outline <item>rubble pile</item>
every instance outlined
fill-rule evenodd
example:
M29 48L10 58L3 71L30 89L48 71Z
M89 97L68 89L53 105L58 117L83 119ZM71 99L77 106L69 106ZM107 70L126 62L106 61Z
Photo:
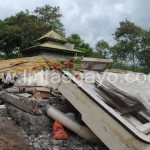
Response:
M4 117L7 116L7 112L6 107L5 105L0 105L0 117Z
M73 150L108 150L108 148L111 150L133 150L146 150L150 149L150 110L149 99L150 95L149 88L150 75L140 74L142 73L125 72L113 70L113 73L108 71L104 72L112 60L88 58L84 58L81 61L82 70L77 68L71 69L73 66L71 58L67 63L63 61L57 65L50 66L51 63L44 58L43 58L42 63L37 60L22 66L19 64L10 64L0 71L3 72L2 79L2 82L0 79L0 115L3 116L7 115L12 118L16 124L23 128L21 135L30 146L31 150L64 150L68 149ZM48 65L46 71L43 67L43 70L36 68L44 64ZM25 66L30 67L31 71L25 70ZM24 70L25 72L20 74L18 70ZM14 72L14 68L17 73L12 75ZM9 73L4 72L9 70Z
M100 142L99 144L94 144L80 137L76 134L66 128L65 129L68 135L68 139L66 140L57 140L53 139L53 132L52 128L54 121L52 118L48 117L46 113L47 109L47 107L51 106L65 114L69 117L75 120L81 124L84 124L82 120L81 121L81 116L79 112L64 98L58 90L54 90L50 88L46 87L37 86L29 87L21 87L23 86L17 87L4 83L6 84L2 86L3 88L0 92L0 98L2 102L0 102L4 105L0 105L0 115L5 115L7 110L8 115L13 119L16 124L22 127L24 131L22 131L22 137L26 140L26 144L27 143L36 150L64 150L68 149L73 150L106 150L108 149L105 145Z

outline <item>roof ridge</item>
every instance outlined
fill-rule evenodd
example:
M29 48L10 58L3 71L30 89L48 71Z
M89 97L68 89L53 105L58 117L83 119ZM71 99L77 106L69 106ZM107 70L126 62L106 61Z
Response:
M38 39L36 40L38 41L45 38L50 38L61 41L66 41L64 42L68 41L62 36L53 30L52 30L48 32L42 36Z

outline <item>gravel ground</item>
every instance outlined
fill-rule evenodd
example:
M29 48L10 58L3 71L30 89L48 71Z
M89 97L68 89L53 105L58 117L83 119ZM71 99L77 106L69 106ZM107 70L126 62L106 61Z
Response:
M13 121L8 119L7 117L0 117L0 150L29 150L33 149L29 147L24 138L24 137L21 136L21 130L22 132L21 128L13 124Z
M66 129L69 136L69 139L65 141L61 140L55 140L52 138L52 134L51 134L44 132L40 135L37 136L33 135L28 136L20 126L15 125L13 121L7 117L0 117L0 150L108 150L106 146L102 144L100 145L95 145L90 143L85 140L82 139L73 133Z

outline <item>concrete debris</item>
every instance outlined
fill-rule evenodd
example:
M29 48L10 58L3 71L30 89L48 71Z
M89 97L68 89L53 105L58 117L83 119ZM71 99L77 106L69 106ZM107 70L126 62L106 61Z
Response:
M131 83L126 82L128 81L122 83L120 79L124 78L125 81L129 75L123 75L113 74L113 78L116 75L118 80L114 84L114 86L106 86L105 78L113 84L114 80L110 80L111 73L107 76L102 73L89 83L86 79L83 80L74 78L74 75L64 70L64 76L62 76L61 81L55 86L58 90L80 113L82 117L82 121L90 128L97 137L107 145L109 149L114 150L118 149L121 150L127 149L128 150L133 150L131 149L139 150L143 149L144 150L150 149L150 135L149 137L150 129L150 117L149 113L146 109L149 105L149 90L150 86L149 81L149 76L145 75L139 76L131 78L135 80L138 77L140 78L140 81L134 82L132 85L132 89L127 87L130 87ZM141 102L147 99L147 102L145 101L145 105ZM129 142L129 138L133 140L135 142ZM141 90L141 87L144 87L145 91ZM144 92L146 92L147 97L144 96ZM132 93L136 94L133 98ZM114 88L120 86L123 88ZM139 101L139 93L141 97ZM82 76L87 75L86 73ZM97 80L99 81L97 85ZM126 83L126 85L122 84ZM130 92L130 94L127 93Z
M16 93L16 95L21 97L30 98L32 97L32 95L27 93Z
M22 77L21 76L20 74L13 74L12 76L9 72L6 72L2 73L2 82L6 84L14 84L18 78Z
M67 133L69 136L68 140L65 141L61 140L55 140L53 139L52 130L52 125L54 122L54 120L48 117L46 113L46 106L52 106L59 110L60 111L66 114L67 117L77 121L85 126L81 119L80 113L72 106L58 90L54 90L50 88L46 87L42 87L36 86L32 87L24 86L17 87L13 86L14 87L7 88L0 92L0 97L5 105L7 106L0 107L5 108L5 112L8 112L8 114L15 123L16 124L22 127L24 131L23 135L25 138L30 147L32 147L36 150L41 150L41 149L45 150L49 149L53 150L54 149L64 150L68 149L72 150L77 149L81 149L85 150L90 149L98 149L103 150L103 147L107 147L105 145L100 142L97 146L97 144L92 144L86 140L83 139L66 128Z
M5 105L0 105L0 117L4 117L7 116L7 110Z
M10 103L18 108L19 108L25 111L25 112L32 113L34 110L38 102L36 101L38 100L32 99L28 99L24 97L20 97L16 95L4 92L1 92L0 95L1 98L5 101Z
M32 94L35 92L35 88L33 87L12 87L14 88L9 88L5 89L5 92L10 93L24 93L22 92Z
M51 89L50 88L42 87L37 87L36 86L35 91L33 95L34 97L38 99L43 99L51 97L50 96Z
M46 150L49 146L52 150L56 148L56 147L60 150L64 150L68 149L72 150L76 149L91 150L89 149L98 150L103 150L104 147L107 150L105 145L104 145L101 143L100 145L92 144L81 138L77 135L66 129L69 136L68 140L64 141L60 140L54 140L52 137L52 125L54 121L45 115L44 114L39 116L40 115L35 115L25 112L18 108L17 108L9 103L6 103L7 108L9 116L14 120L16 124L22 126L25 131L24 135L26 139L27 143L29 143L30 146L35 148L37 150L42 150L40 149ZM55 101L55 106L61 108L60 106L68 105L69 106L68 102L61 101L61 100L56 98ZM76 114L73 115L73 113L69 113L65 115L67 115L76 117ZM70 110L74 111L73 109Z
M36 86L34 87L38 86L42 86L40 87L44 86L47 87L45 86L49 86L49 82L45 79L45 73L44 71L40 71L40 72L32 74L33 73L26 73L18 79L16 81L14 84L16 86Z
M50 133L50 128L52 125L53 121L47 117L47 116L43 114L39 115L35 115L25 112L18 108L17 108L14 106L8 103L6 103L9 116L15 121L15 123L23 127L23 128L29 136L30 135L34 135L36 136L42 134L43 130L44 131L48 133Z
M0 105L4 102L2 101L4 100L0 99Z
M107 73L99 73L98 71L104 71L113 60L109 61L85 58L82 62L86 66L86 70L77 78L72 74L66 71L59 73L54 71L42 71L34 73L24 73L24 75L10 75L8 72L3 74L2 85L0 82L0 117L3 116L9 115L15 123L23 128L23 135L26 139L27 143L36 150L109 150L107 149L114 150L118 149L121 150L146 150L150 149L150 106L149 99L150 95L149 88L149 81L150 77L143 74L135 77L135 73L131 75L123 73L118 74L106 72ZM52 126L55 120L61 122L69 136L67 140L53 140ZM94 76L91 82L86 82L86 76L89 71ZM113 82L116 75L118 80ZM135 78L139 80L131 83ZM50 80L55 78L54 83ZM128 76L130 80L126 80Z

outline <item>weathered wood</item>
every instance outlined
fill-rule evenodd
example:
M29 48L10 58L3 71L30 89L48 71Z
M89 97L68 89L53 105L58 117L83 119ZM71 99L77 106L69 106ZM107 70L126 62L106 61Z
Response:
M122 117L124 118L131 124L135 127L141 125L142 125L142 123L134 117L130 115Z
M150 117L145 114L144 112L140 111L138 114L142 116L144 118L149 122L150 122Z
M98 94L95 90L95 88L94 84L89 84L84 82L80 85L80 81L74 79L72 75L67 74L72 81L67 83L62 82L59 84L57 84L58 89L75 108L81 113L82 119L85 123L111 150L117 150L115 149L124 150L133 150L131 149L140 150L148 150L150 147L148 143L150 142L150 138L139 131L122 117L122 116L106 104L103 100L102 96Z
M150 131L150 122L149 122L145 124L143 124L141 125L136 127L139 131L145 134L149 133Z

